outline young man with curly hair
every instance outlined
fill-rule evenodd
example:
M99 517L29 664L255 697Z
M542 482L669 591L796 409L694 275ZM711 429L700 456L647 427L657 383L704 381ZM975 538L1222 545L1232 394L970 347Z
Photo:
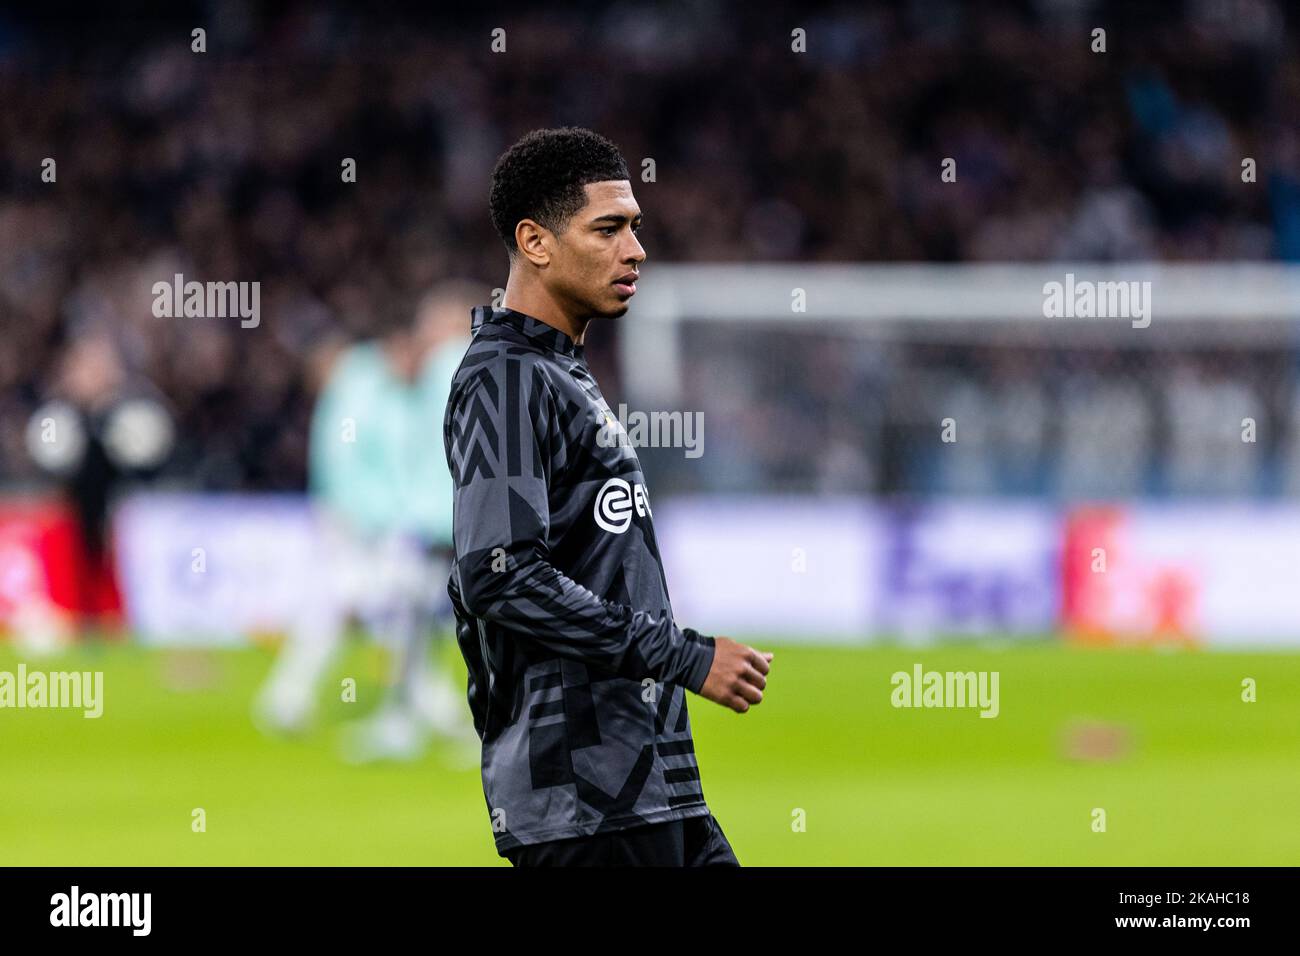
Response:
M508 250L510 269L502 307L479 306L472 311L473 340L454 378L444 425L444 442L454 486L454 566L448 586L458 620L458 643L469 667L469 703L482 744L482 779L498 852L517 865L737 865L738 860L704 800L687 709L686 690L742 713L762 700L772 656L723 637L709 637L675 623L653 527L651 507L637 455L626 440L610 440L618 425L584 360L584 338L590 322L626 314L646 255L636 235L642 221L623 158L611 142L587 129L567 128L531 132L499 157L493 174L490 201L493 222Z

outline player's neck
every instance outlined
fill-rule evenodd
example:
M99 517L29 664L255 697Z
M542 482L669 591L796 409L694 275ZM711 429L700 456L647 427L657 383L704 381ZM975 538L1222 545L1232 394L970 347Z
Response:
M530 316L564 333L577 345L584 345L583 340L590 318L575 318L567 314L564 309L537 284L520 282L513 274L508 280L503 301L504 307Z

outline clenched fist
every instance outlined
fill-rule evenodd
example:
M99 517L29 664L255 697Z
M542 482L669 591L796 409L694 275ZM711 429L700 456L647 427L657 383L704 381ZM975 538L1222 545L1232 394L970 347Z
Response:
M751 705L756 705L762 701L773 653L759 651L725 637L716 637L713 662L699 695L740 713L746 713Z

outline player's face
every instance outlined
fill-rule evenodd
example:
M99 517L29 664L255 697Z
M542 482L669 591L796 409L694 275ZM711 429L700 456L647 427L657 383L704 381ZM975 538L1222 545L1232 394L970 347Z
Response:
M641 224L642 216L627 180L591 183L584 187L587 197L587 205L574 215L559 238L559 251L555 263L559 268L553 278L561 287L559 291L576 306L580 315L612 318L626 314L630 300L636 291L635 276L647 255L635 235Z

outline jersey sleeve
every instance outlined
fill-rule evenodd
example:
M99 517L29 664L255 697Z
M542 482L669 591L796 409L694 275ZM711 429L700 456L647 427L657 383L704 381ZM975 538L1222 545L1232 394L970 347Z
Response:
M453 480L453 532L456 560L451 582L452 595L470 615L496 624L561 655L638 681L648 677L699 692L713 661L714 639L678 626L669 618L602 599L550 563L547 542L550 523L549 489L563 467L567 451L560 409L542 371L528 355L497 353L482 357L451 390L443 437Z

